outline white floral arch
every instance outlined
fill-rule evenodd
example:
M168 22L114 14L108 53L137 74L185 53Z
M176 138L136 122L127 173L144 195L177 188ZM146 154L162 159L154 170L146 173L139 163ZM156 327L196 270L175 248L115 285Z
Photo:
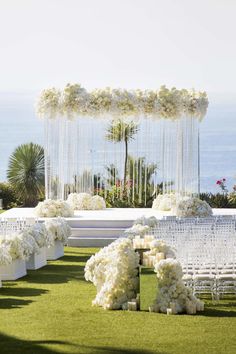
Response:
M78 84L68 84L62 91L54 88L45 90L40 95L37 106L38 115L45 120L45 149L46 197L53 199L66 199L69 193L78 192L101 193L106 196L113 189L113 198L126 199L137 202L147 204L150 196L155 193L159 185L163 184L163 193L194 194L199 193L199 123L205 115L208 107L208 101L206 93L186 90L169 89L163 86L158 90L147 90L99 89L89 92Z

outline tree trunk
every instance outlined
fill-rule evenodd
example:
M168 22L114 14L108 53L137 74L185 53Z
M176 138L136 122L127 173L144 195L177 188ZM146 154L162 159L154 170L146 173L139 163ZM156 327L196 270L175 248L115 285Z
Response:
M127 171L128 153L128 141L129 140L125 139L125 157L124 172L124 190L126 187Z

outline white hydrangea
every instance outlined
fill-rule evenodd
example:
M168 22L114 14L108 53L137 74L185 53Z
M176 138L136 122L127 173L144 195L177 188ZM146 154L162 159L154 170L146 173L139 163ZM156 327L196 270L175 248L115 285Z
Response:
M47 231L47 233L51 235L53 240L58 240L62 242L63 244L67 244L68 243L68 239L71 234L71 229L69 225L65 219L59 217L55 219L46 220L45 223L45 227Z
M143 216L135 220L134 225L141 224L139 225L144 225L144 226L146 225L150 227L151 228L152 228L156 227L158 223L158 219L154 216L148 217Z
M171 193L169 194L160 194L154 199L152 207L154 209L162 211L171 211L176 204L176 198L175 194Z
M138 273L139 257L137 253L133 250L132 243L129 239L124 238L120 238L108 246L102 249L88 260L85 267L85 279L92 282L97 287L97 294L92 305L101 306L105 309L112 310L120 309L126 306L128 301L136 297L138 286Z
M3 247L7 249L12 260L14 260L18 258L23 260L27 260L33 253L38 254L41 247L46 247L52 245L52 237L47 231L43 223L37 223L28 228L26 228L18 233L14 233L8 234L4 236L1 236L1 243L0 247Z
M8 249L10 257L12 258L12 260L18 259L25 260L26 258L26 256L25 255L29 253L28 249L28 246L31 251L31 246L26 242L22 242L22 240L19 234L13 233L12 234L8 234L2 237L1 242L1 247L4 247Z
M48 118L52 119L59 115L65 115L68 119L72 119L75 115L86 115L90 117L100 116L105 117L113 115L122 118L122 117L144 115L156 119L162 118L175 120L187 115L187 116L194 117L200 120L205 116L208 105L208 100L206 92L197 92L193 90L189 91L185 89L179 90L175 88L168 88L162 85L159 90L139 90L113 89L109 88L101 89L97 89L89 92L79 84L67 84L62 92L54 88L44 90L41 94L38 103L37 110L39 115Z
M64 89L62 96L62 110L63 114L67 116L69 119L73 119L76 115L82 115L87 113L89 102L89 95L87 91L79 84L72 84L68 83Z
M71 193L68 195L67 202L74 210L90 210L91 208L91 200L92 198L90 194L86 193Z
M38 100L37 105L37 114L41 117L46 117L50 119L54 119L55 118L59 115L61 107L61 92L55 88L50 88L52 89L47 89L42 91Z
M203 201L198 198L194 197L186 197L181 200L178 201L175 209L174 210L176 216L181 217L207 217L212 216L212 209L206 201Z
M106 203L103 197L96 195L92 197L91 202L91 210L105 210L106 208Z
M40 201L34 210L36 216L41 217L59 217L57 216L66 217L70 217L74 215L74 213L72 209L68 203L62 200L54 200L48 199L41 202Z
M75 210L102 210L106 209L106 205L105 201L102 197L97 195L93 196L87 193L70 193L67 199L68 204Z
M193 295L191 289L186 286L185 285L182 279L183 274L181 264L176 260L169 258L159 262L155 264L155 271L157 274L157 283L158 285L156 303L158 307L160 312L167 313L167 308L171 308L171 304L175 304L176 313L186 312L188 307L191 305L195 305L197 309L203 307L201 302Z
M166 259L167 258L174 258L176 257L174 248L170 246L163 240L153 240L150 244L150 251L144 253L146 253L154 256L158 253L164 253Z
M147 225L135 224L130 228L126 229L124 233L126 237L132 239L136 236L138 236L142 237L150 231L150 227Z
M37 223L25 230L25 233L27 233L33 237L37 244L39 248L45 247L49 247L54 244L54 239L52 234L48 232L46 228L44 223Z
M9 247L6 247L0 240L0 265L7 265L11 263L12 262L12 258L9 251Z

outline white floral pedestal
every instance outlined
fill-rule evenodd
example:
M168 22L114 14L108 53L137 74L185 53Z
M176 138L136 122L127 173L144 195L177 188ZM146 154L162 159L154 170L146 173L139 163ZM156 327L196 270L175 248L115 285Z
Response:
M24 260L18 259L14 259L11 264L7 265L0 266L0 276L1 280L15 280L24 276L27 274L26 267L26 263Z
M46 252L47 260L55 260L64 256L64 246L62 242L56 239L54 245L47 248Z
M46 247L42 247L41 249L40 247L40 253L38 254L32 254L29 259L26 263L26 268L29 270L35 270L43 267L46 265L47 265L46 251Z

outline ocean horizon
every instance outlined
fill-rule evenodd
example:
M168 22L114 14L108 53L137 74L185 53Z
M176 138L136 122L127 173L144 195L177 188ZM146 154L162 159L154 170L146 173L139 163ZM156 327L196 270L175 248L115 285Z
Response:
M215 104L210 104L207 115L202 122L200 126L200 178L201 192L215 192L220 191L216 183L217 179L226 178L227 187L230 191L236 182L236 126L235 122L236 116L236 108L233 104L227 103ZM18 145L25 143L33 142L43 145L44 141L43 126L43 121L38 118L35 113L35 103L36 93L0 93L0 182L6 181L6 172L10 155Z

